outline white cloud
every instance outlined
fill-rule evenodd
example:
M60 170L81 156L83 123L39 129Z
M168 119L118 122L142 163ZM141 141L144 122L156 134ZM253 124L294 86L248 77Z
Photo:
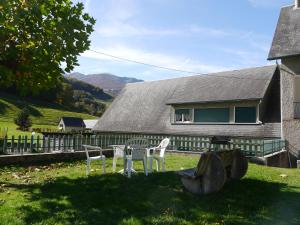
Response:
M144 27L136 26L133 25L120 22L114 22L100 27L97 29L97 33L105 37L125 37L146 36L162 36L175 35L179 35L180 31L179 30L165 29L153 29Z
M138 12L138 2L134 0L110 0L108 5L105 8L105 10L101 16L104 22L105 21L113 22L126 21L130 19L135 16Z

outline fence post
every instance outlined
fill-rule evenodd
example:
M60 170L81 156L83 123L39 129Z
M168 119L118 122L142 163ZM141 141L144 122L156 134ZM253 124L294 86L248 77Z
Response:
M5 135L3 143L3 149L2 150L4 155L7 151L7 139L8 139L7 135Z
M17 152L22 154L21 155L23 154L23 149L21 152L21 135L18 136L17 147Z
M15 144L14 140L15 142L15 139L14 134L11 139L11 151L9 152L14 153Z
M38 153L39 151L39 147L40 143L38 142L40 142L40 138L38 134L37 138L36 147L37 145L36 149Z
M33 152L34 140L34 135L31 135L30 140L30 152L32 153Z
M60 152L61 148L61 136L59 134L58 139L58 149Z
M64 153L66 150L66 146L67 148L66 143L67 145L66 141L66 137L67 136L63 135L63 145L64 143L63 149Z
M27 152L27 145L28 139L27 134L24 138L24 152Z
M50 140L51 142L50 134L47 138L47 152L51 152L51 148L50 143L51 145Z
M53 151L56 151L56 136L53 136Z
M47 137L43 136L42 143L42 148L43 152L45 152L46 144L46 138Z

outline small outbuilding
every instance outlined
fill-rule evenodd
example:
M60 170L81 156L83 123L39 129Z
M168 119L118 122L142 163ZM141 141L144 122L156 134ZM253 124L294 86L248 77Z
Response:
M60 121L58 125L58 129L65 132L73 132L84 131L86 127L86 126L82 118L74 117L61 117Z

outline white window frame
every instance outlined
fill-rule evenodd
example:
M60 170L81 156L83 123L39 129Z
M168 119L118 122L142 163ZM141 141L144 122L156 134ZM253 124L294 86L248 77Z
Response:
M174 113L174 123L194 123L194 109L192 108L175 108ZM189 111L191 115L191 120L189 121L184 121L184 113L181 114L181 121L177 121L176 118L176 110L189 110Z
M196 124L194 125L200 124L198 125L205 124L211 124L230 125L228 124L235 125L251 125L260 124L261 122L259 121L260 117L260 113L259 102L258 104L254 103L231 103L227 105L198 106L190 106L185 108L181 107L180 108L174 107L173 108L173 117L174 115L172 122L176 124ZM194 110L197 109L201 109L203 108L229 108L229 122L195 122L194 119ZM238 108L239 107L255 107L256 111L256 122L254 123L237 123L236 120L236 108ZM176 110L189 110L191 114L191 120L189 121L184 121L184 114L181 115L181 121L176 121Z

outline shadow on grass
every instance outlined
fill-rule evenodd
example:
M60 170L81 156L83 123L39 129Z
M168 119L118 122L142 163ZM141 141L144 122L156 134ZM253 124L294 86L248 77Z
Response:
M42 116L41 112L35 108L27 104L29 103L21 99L16 98L16 96L15 96L12 98L8 98L7 95L2 95L2 93L0 93L1 98L7 102L16 106L17 108L22 109L26 107L29 111L30 115L35 116L33 117L38 117ZM8 104L1 102L0 103L0 114L4 114L6 110L6 109L10 107Z
M0 102L0 114L4 114L9 106L5 103L4 102Z
M154 174L147 177L141 174L129 179L118 174L110 174L72 179L63 177L42 185L14 185L13 187L27 193L30 203L18 209L24 216L26 224L42 223L49 224L55 223L66 224L203 224L207 223L234 224L300 224L300 193L294 192L284 184L251 179L245 179L227 184L221 192L205 196L195 196L184 191L178 177L172 172L161 174Z

